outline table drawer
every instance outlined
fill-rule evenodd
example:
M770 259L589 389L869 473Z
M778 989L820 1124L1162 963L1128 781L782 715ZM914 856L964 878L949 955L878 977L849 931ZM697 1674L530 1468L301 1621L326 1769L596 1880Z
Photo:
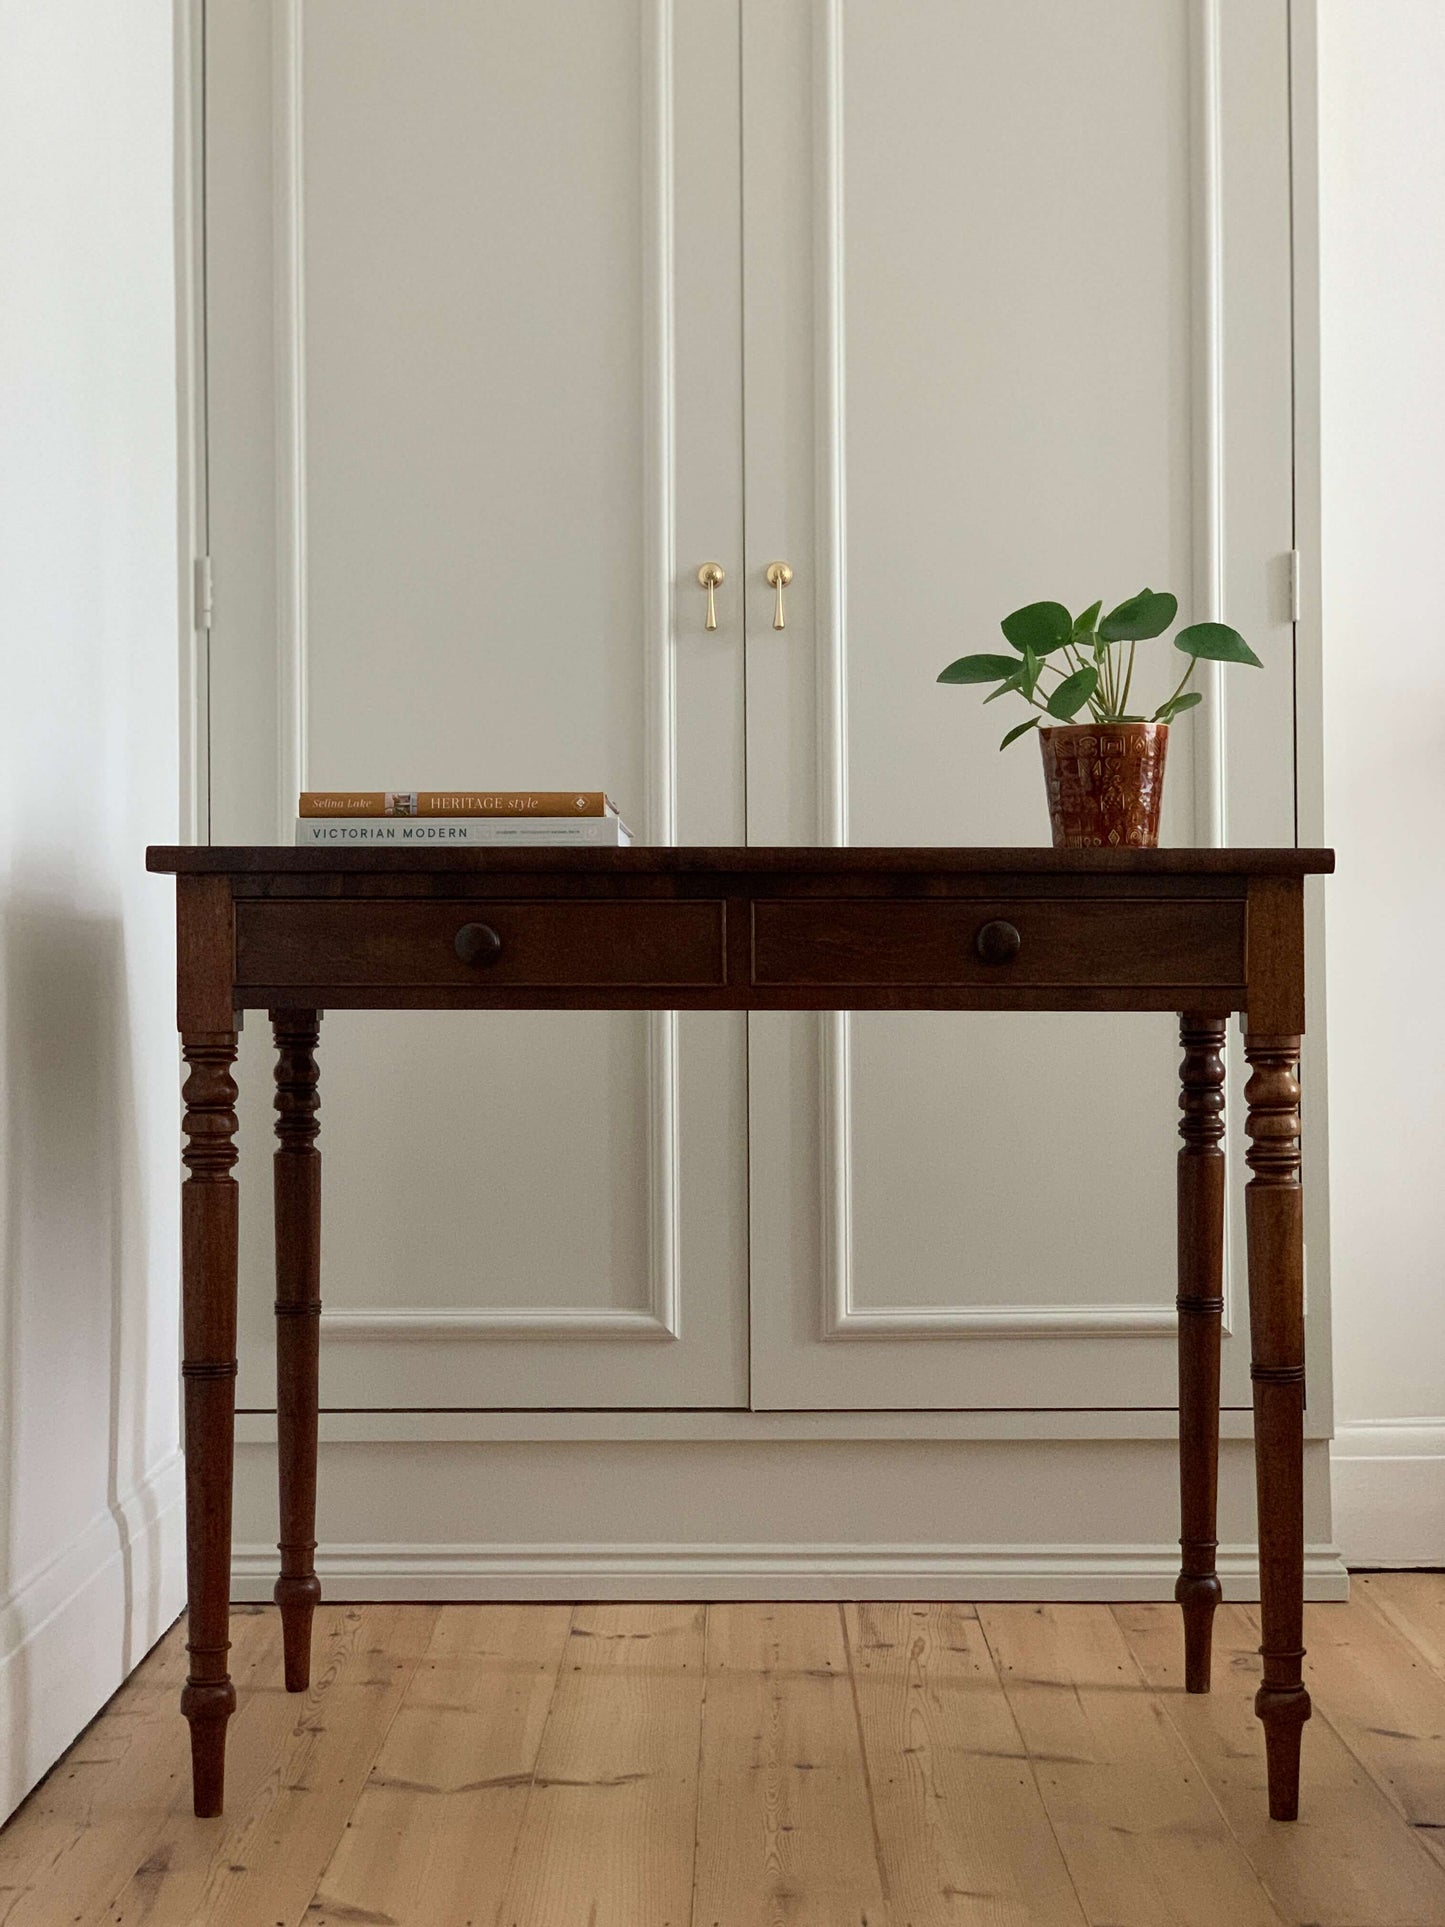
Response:
M1226 898L1209 901L1016 899L992 901L759 901L753 909L753 982L759 986L1022 985L1098 986L1237 985L1244 981L1244 903Z
M488 901L331 903L269 900L236 904L236 981L240 986L373 987L419 986L706 987L724 983L724 905L721 901L674 902Z

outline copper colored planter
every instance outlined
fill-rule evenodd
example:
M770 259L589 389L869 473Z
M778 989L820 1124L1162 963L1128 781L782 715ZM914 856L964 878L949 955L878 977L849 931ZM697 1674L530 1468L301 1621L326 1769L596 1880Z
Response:
M1052 826L1055 848L1157 848L1160 812L1169 729L1165 722L1106 725L1072 725L1039 729Z

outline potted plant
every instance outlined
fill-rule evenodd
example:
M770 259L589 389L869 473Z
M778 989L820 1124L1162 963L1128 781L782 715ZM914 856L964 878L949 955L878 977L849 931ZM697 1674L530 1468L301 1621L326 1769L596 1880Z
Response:
M1150 716L1131 712L1137 643L1161 637L1176 620L1177 597L1146 588L1101 617L1101 600L1073 618L1063 604L1044 600L1014 611L1000 624L1012 654L972 654L952 662L937 678L943 684L996 684L984 701L1015 694L1038 712L1006 731L1000 749L1036 730L1041 743L1055 847L1156 847L1169 726L1173 718L1202 702L1202 694L1187 687L1200 660L1262 665L1242 636L1226 624L1201 621L1178 630L1173 645L1190 660L1178 684Z

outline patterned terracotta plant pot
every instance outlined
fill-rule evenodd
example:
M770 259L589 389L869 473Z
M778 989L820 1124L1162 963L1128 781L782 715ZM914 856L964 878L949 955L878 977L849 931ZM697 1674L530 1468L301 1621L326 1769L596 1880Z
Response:
M1039 730L1055 848L1156 848L1158 843L1160 812L1169 730L1166 723L1097 724L1044 727Z

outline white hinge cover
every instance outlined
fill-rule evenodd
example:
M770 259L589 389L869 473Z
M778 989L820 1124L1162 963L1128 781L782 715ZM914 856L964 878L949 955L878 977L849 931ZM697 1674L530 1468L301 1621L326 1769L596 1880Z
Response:
M1301 621L1301 557L1298 548L1289 551L1289 584L1290 622L1297 622Z
M211 557L204 555L196 558L194 564L194 627L199 630L209 630L212 622L213 604L213 583Z

